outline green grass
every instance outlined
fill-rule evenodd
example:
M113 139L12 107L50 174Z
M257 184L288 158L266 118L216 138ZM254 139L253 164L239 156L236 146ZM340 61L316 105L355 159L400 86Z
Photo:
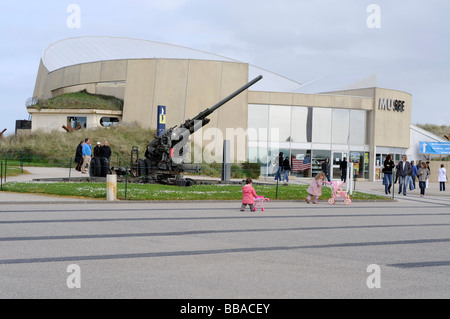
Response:
M127 200L230 200L240 201L242 197L241 185L197 185L190 187L182 187L154 184L128 184L127 189ZM4 191L25 193L53 195L95 199L106 199L106 183L13 183L3 185ZM278 186L278 200L304 200L307 195L307 185L290 185L288 186ZM262 195L272 200L276 198L276 185L253 185L258 195ZM388 198L357 192L353 193L352 200L385 200ZM118 189L117 191L118 199L125 199L125 185L118 182ZM327 187L323 187L323 195L320 199L325 200L331 197L331 190Z
M24 169L22 172L22 169L18 166L7 166L6 172L6 176L8 177L12 177L24 174L30 174L29 172ZM5 174L5 173L3 170L3 179ZM3 169L4 171L4 166Z
M8 165L14 161L18 162L22 158L24 166L31 166L66 167L72 162L77 147L81 140L89 137L94 147L98 140L102 143L107 139L112 150L112 165L117 167L119 158L123 166L129 166L131 149L135 145L139 147L141 157L143 158L146 146L153 138L154 130L136 127L121 125L112 127L80 130L71 133L63 132L45 132L39 131L13 135L0 139L0 160L8 159Z
M59 96L46 100L39 100L37 104L36 104L28 108L43 109L88 109L111 110L123 110L123 100L110 96L94 94L90 94L85 90L79 92L63 94Z

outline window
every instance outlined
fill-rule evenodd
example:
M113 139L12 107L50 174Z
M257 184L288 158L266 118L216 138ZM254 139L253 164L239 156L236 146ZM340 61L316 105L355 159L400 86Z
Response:
M268 118L269 106L267 105L249 105L248 110L249 108L248 115L248 122L249 140L256 141L268 141L268 126L269 116ZM252 129L255 134L251 134Z
M349 140L349 134L350 114L350 110L344 109L333 109L332 126L332 143L337 144L348 144Z
M312 140L312 107L292 107L292 119L291 138L291 142L302 143L310 143Z
M291 167L291 173L293 176L302 177L310 177L311 175L311 150L302 150L292 149L291 152L291 159L290 163Z
M316 176L318 172L322 171L322 164L325 160L326 158L330 159L331 157L331 151L327 150L313 150L312 161L312 177ZM329 165L331 164L330 162Z
M284 154L282 155L283 159L290 156L290 151L289 149L269 148L269 153L268 155L270 159L270 161L268 169L268 174L273 176L274 175L275 175L279 166L279 156L281 151Z
M350 145L363 145L368 144L367 141L367 112L363 110L351 110L350 115Z
M268 173L268 168L271 164L269 160L268 162L268 157L267 148L265 147L249 147L248 150L248 161L251 163L260 163L261 167L261 175L266 176Z
M104 127L108 127L116 125L120 122L119 118L113 117L102 117L100 121L100 125Z
M314 143L331 143L332 123L332 109L324 108L314 108L313 113L313 134L312 138Z
M273 137L269 139L272 141L287 142L291 141L291 134L290 130L291 126L291 107L281 106L270 106L269 111L269 136Z
M67 120L67 127L71 127L74 130L85 129L87 126L87 118L85 117L68 117Z

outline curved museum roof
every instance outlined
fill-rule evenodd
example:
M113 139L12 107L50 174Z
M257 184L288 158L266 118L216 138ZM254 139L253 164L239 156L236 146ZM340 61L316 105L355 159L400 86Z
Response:
M162 58L160 59L181 59L204 60L235 62L242 62L230 58L210 53L184 47L170 44L145 40L115 37L105 37L95 36L93 37L81 37L64 39L56 42L50 45L44 50L42 58L43 63L49 72L65 67L79 64L109 60ZM250 65L249 66L249 80L263 74L264 80L257 83L251 88L255 91L293 92L299 88L302 84L266 70Z

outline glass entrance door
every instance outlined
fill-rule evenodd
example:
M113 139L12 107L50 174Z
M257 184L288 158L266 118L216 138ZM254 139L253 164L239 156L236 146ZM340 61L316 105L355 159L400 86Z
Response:
M346 152L333 152L332 174L332 179L341 181L341 174L340 165L344 158L346 158L348 162L348 153Z

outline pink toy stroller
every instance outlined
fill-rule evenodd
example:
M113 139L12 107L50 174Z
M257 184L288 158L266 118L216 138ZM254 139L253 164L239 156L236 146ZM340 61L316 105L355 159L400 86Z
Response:
M269 201L269 198L265 198L264 196L257 196L254 201L254 211L256 212L259 207L262 210L260 211L264 211L265 209L263 205L264 201Z
M332 196L328 201L329 205L333 205L335 204L337 200L342 200L346 206L350 205L351 201L350 197L346 191L343 191L341 187L344 182L343 181L339 183L337 181L333 181L332 183L327 182L332 191Z

